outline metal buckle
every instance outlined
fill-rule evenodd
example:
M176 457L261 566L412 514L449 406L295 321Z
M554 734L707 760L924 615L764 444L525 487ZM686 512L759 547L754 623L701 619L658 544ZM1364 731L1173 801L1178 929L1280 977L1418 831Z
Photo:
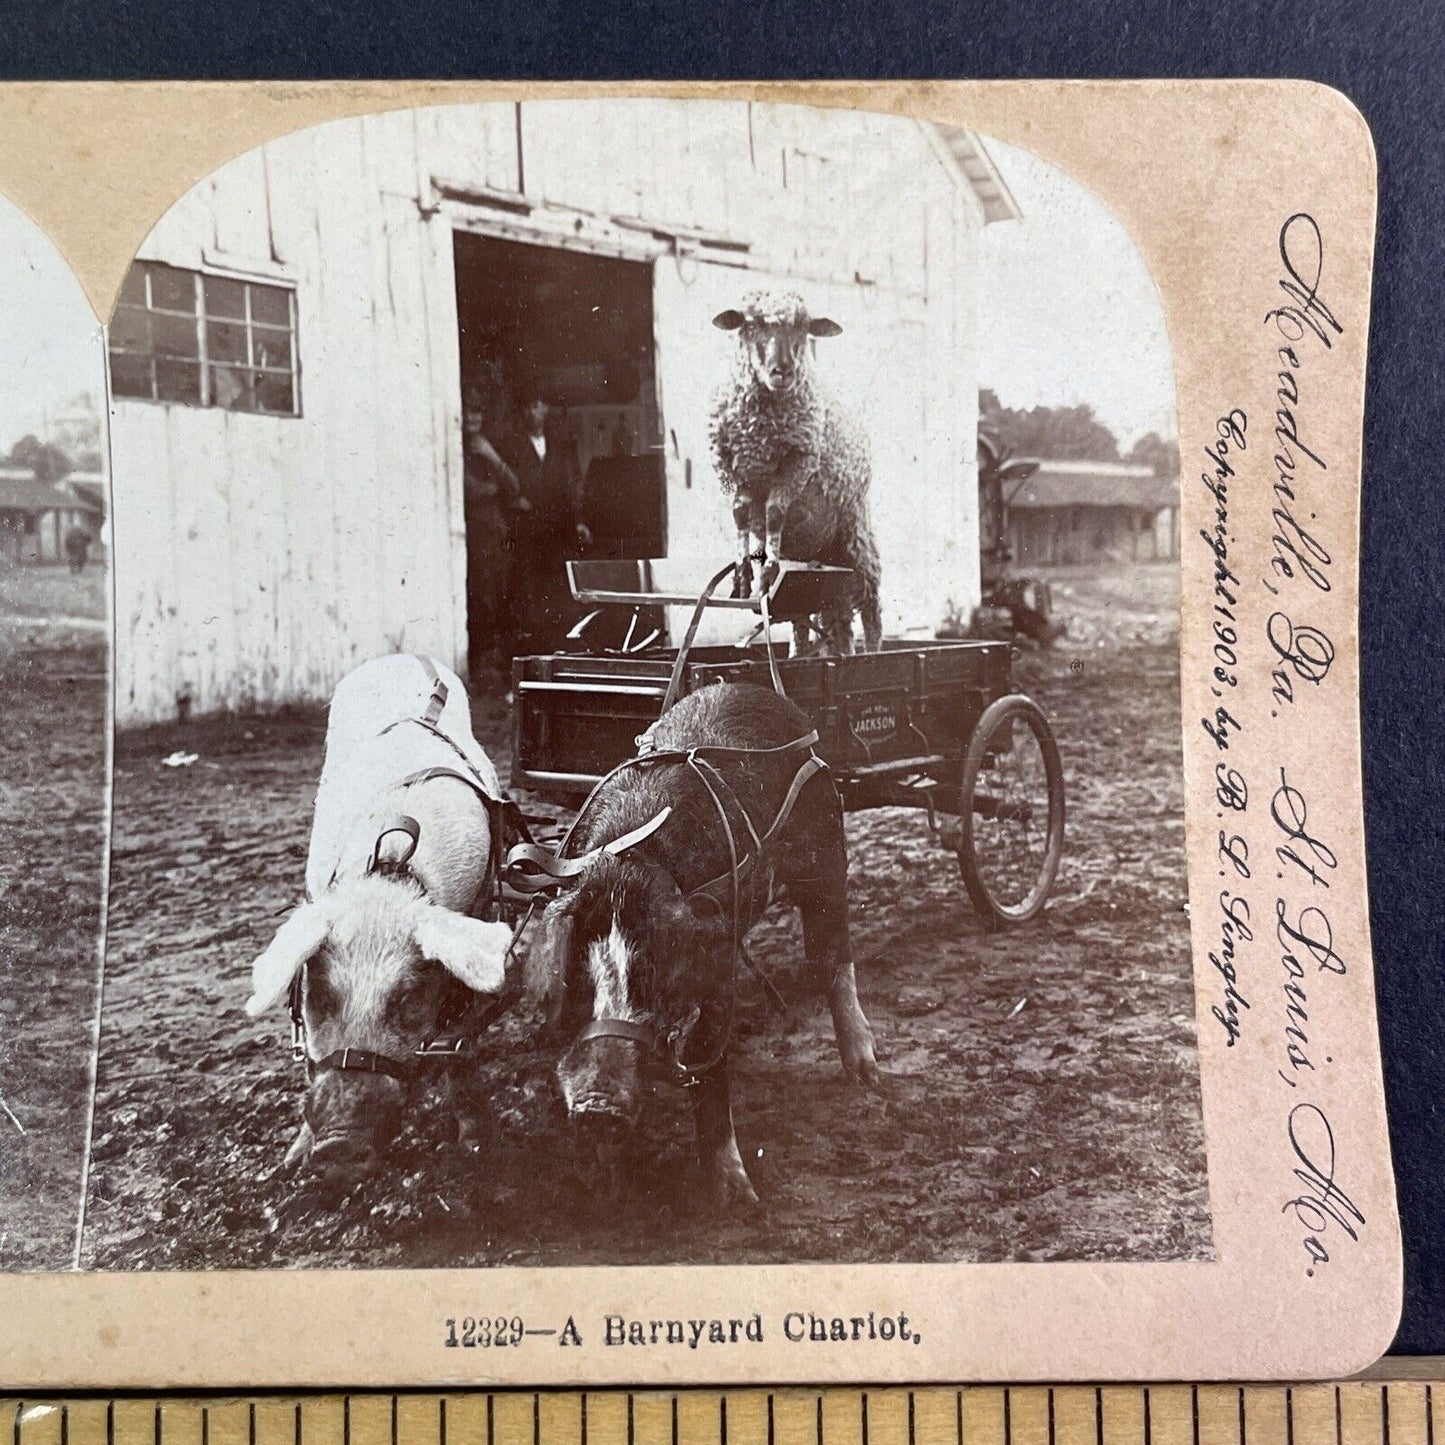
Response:
M445 1058L458 1056L465 1051L465 1040L460 1037L452 1039L435 1039L424 1042L414 1050L414 1057L434 1058L439 1057Z
M307 1053L305 1029L304 1021L294 1016L291 1021L291 1054L294 1062L304 1062L307 1058Z

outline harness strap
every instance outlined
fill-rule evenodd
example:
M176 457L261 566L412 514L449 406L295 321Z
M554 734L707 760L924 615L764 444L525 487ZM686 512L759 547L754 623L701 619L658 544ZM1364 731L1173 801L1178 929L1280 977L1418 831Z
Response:
M682 645L678 650L661 710L664 715L678 699L687 658L698 631L703 616L714 592L724 579L734 574L736 564L730 563L714 576L699 595Z
M411 1074L407 1066L382 1054L360 1049L342 1048L318 1061L308 1060L308 1079L314 1079L317 1074L329 1071L361 1072L384 1075L405 1083Z
M525 894L537 893L577 877L602 853L617 856L648 838L660 828L670 815L671 807L665 807L645 824L578 858L565 858L549 849L530 842L519 843L508 852L503 871L507 885L517 892Z
M639 1044L649 1049L655 1049L658 1043L657 1032L652 1026L619 1018L608 1017L591 1020L578 1034L577 1041L584 1042L601 1038L616 1038Z

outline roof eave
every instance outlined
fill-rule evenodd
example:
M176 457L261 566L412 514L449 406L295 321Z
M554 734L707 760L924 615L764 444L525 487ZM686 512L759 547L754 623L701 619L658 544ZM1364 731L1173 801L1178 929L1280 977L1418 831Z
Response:
M941 159L960 185L976 196L986 224L1023 218L1021 208L978 135L967 128L923 121L919 123L934 143Z

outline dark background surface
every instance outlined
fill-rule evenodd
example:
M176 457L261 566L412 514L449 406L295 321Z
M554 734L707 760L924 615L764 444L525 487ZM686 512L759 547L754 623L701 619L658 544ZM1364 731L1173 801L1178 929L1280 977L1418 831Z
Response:
M1111 0L980 0L976 3L819 4L816 0L689 0L629 5L603 0L536 0L505 7L468 0L374 0L370 5L281 0L257 14L228 0L179 7L171 0L100 4L0 0L0 78L789 78L1280 76L1321 80L1348 94L1371 122L1379 154L1380 213L1366 416L1362 618L1363 683L1371 905L1394 1144L1407 1253L1407 1302L1397 1349L1445 1352L1445 1131L1437 1100L1445 1091L1445 968L1436 922L1445 870L1445 812L1439 786L1445 755L1440 636L1445 511L1436 502L1442 420L1441 274L1445 267L1445 12L1429 3L1274 5L1169 3L1146 6Z

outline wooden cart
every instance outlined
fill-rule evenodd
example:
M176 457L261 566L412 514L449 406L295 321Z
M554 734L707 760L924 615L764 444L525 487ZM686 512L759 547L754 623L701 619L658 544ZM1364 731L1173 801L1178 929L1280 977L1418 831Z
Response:
M680 650L666 645L665 607L716 607L805 629L850 575L840 569L785 564L765 597L706 597L654 587L651 562L569 562L573 595L592 610L568 640L577 650L515 660L513 786L572 802L580 801L604 774L636 751L637 739L660 715L676 672L679 695L723 681L777 686L808 715L820 735L816 752L829 765L847 810L906 806L924 811L934 837L956 854L969 897L990 926L1024 922L1042 910L1060 864L1064 829L1064 792L1059 750L1041 708L1012 688L1010 645L1004 642L888 640L877 654L787 657L756 628L754 638L734 646L698 645ZM602 633L613 646L595 646Z

